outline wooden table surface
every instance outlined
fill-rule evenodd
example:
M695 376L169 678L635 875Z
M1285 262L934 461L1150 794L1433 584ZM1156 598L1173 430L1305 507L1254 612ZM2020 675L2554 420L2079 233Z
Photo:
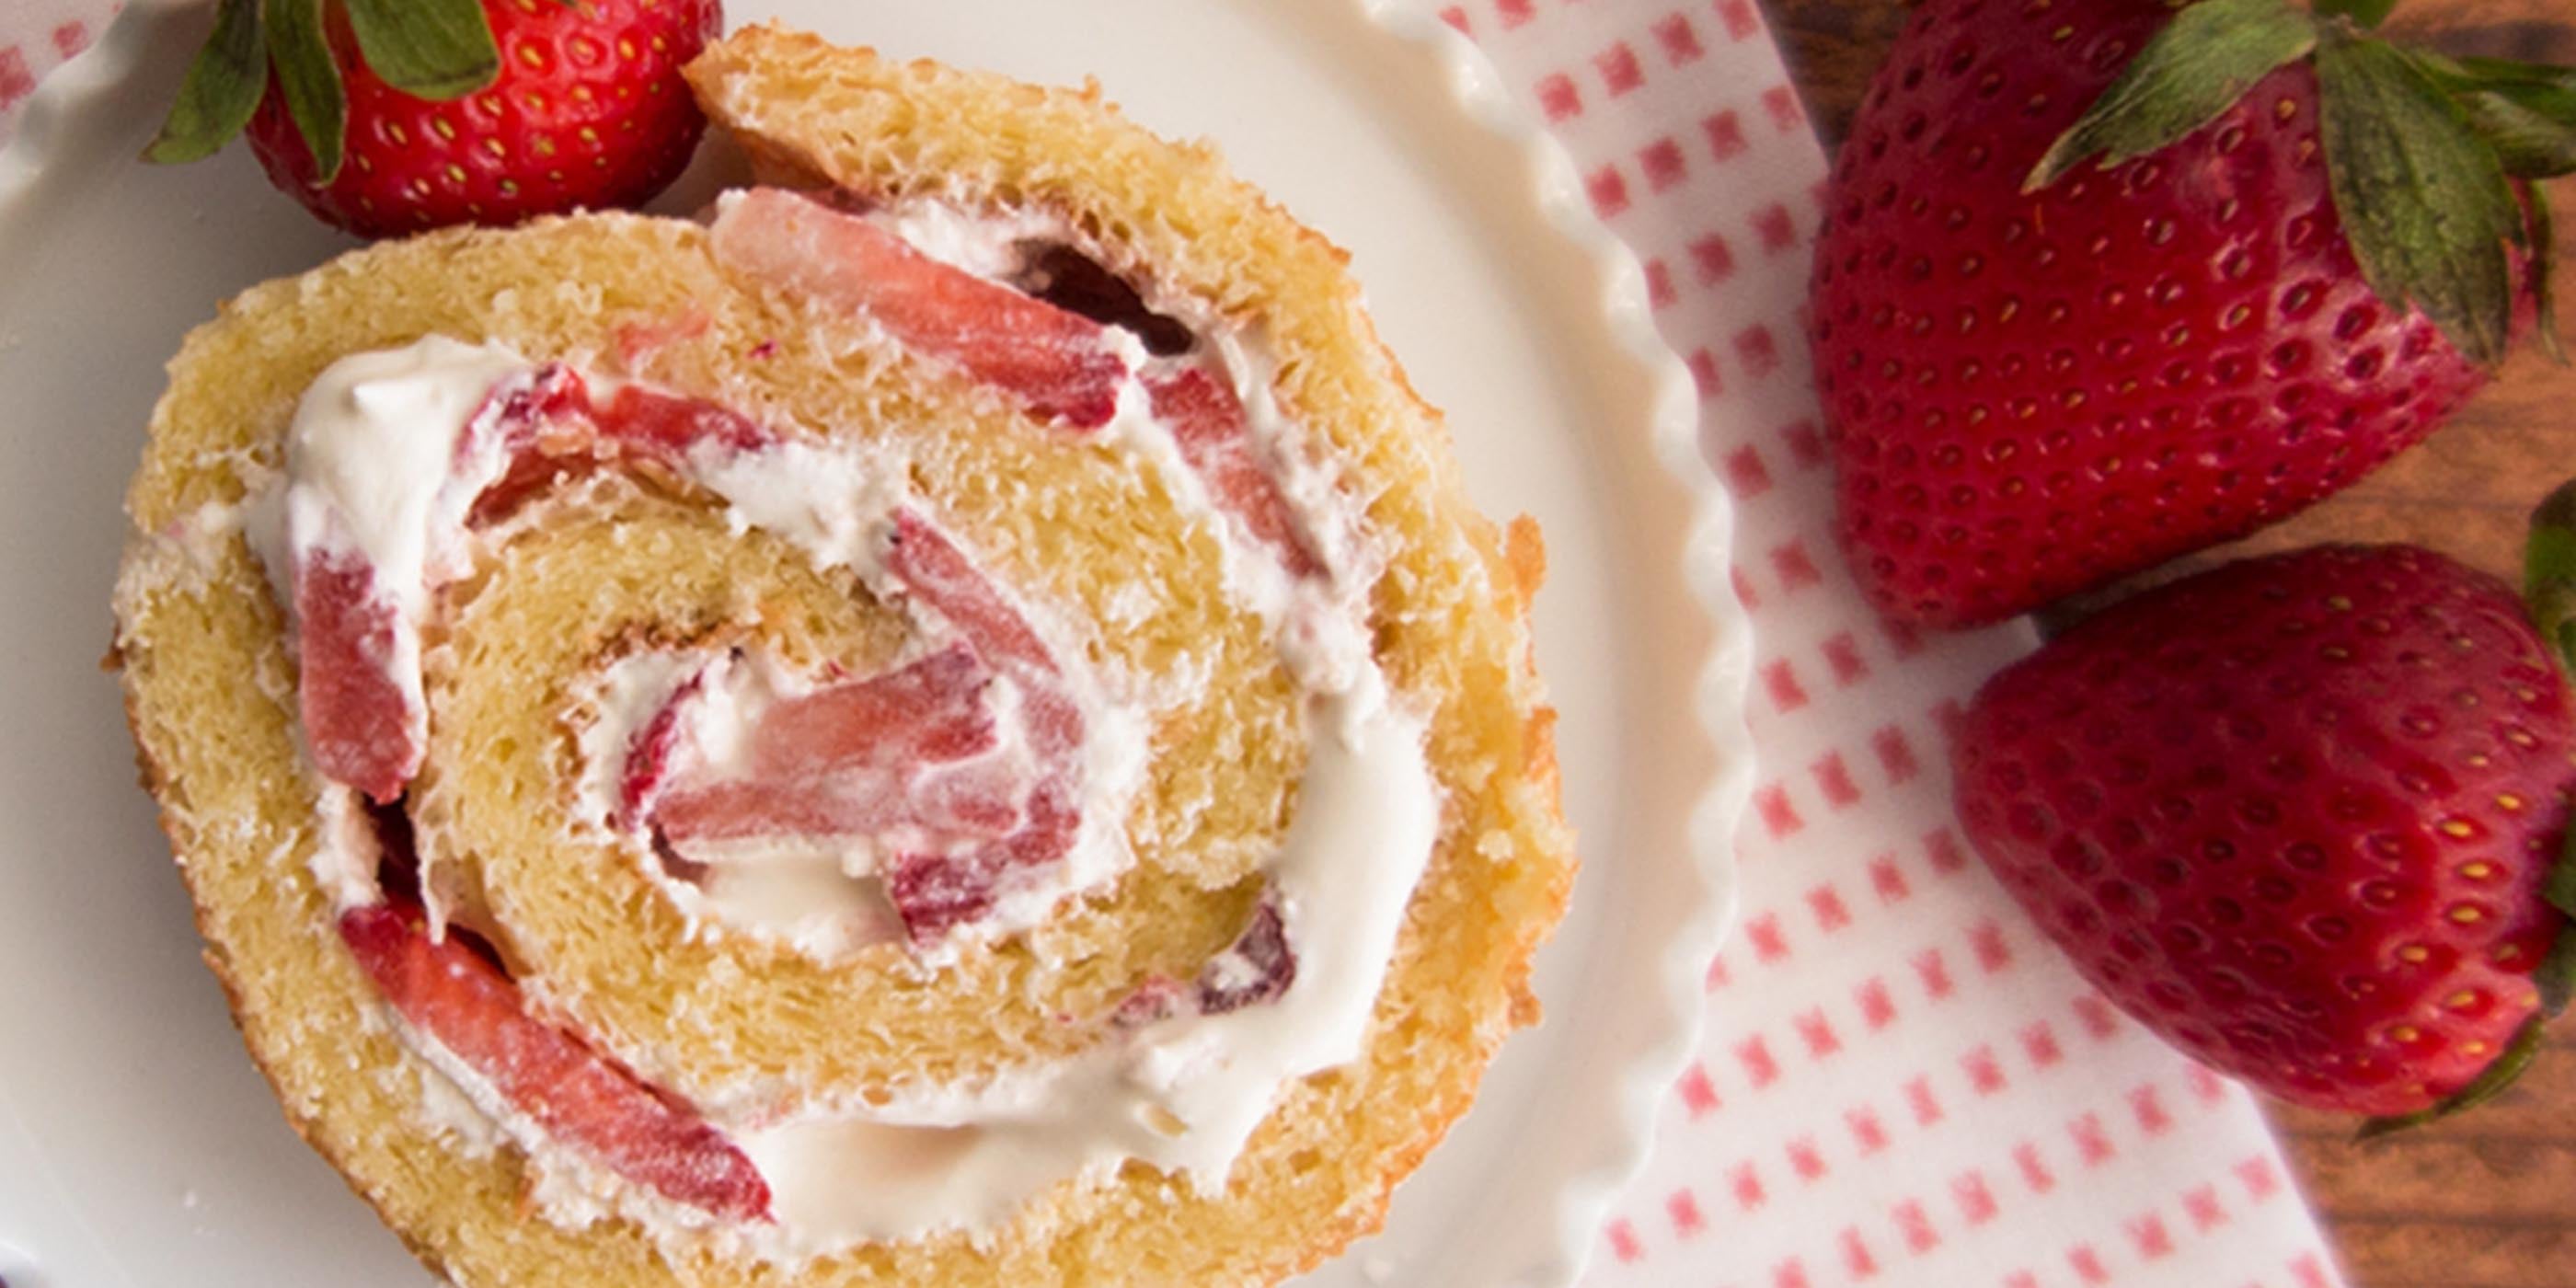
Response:
M2357 1288L2576 1288L2576 1021L2570 1021L2526 1081L2499 1103L2460 1119L2368 1146L2351 1143L2347 1121L2281 1106L2275 1113ZM2251 541L2189 561L2193 565L2326 540L2409 541L2514 577L2525 516L2556 481L2576 475L2576 373L2526 351L2485 394L2439 434L2354 488ZM1765 0L1829 147L1838 142L1906 11L1896 0ZM2393 23L2447 49L2576 64L2576 4L2568 0L2406 0ZM2576 220L2561 216L2562 264L2576 267ZM2564 327L2576 337L2576 281L2562 280ZM2560 210L2576 212L2576 181L2560 185Z

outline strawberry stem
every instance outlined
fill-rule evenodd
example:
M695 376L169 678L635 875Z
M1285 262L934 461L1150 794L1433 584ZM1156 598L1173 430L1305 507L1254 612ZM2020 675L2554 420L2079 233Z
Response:
M2430 51L2412 50L2408 55L2467 111L2479 131L2496 150L2511 175L2526 179L2550 178L2576 172L2576 72L2557 66L2489 59L2452 59Z

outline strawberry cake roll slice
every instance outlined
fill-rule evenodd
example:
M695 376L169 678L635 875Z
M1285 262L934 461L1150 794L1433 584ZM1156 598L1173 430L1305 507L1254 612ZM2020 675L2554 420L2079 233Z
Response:
M690 70L708 114L755 156L761 177L693 222L602 213L383 244L243 294L185 342L127 502L135 527L114 600L130 719L217 976L290 1121L429 1265L460 1284L1271 1284L1315 1265L1379 1223L1390 1192L1460 1115L1504 1036L1532 1019L1530 958L1561 912L1574 868L1525 618L1542 562L1533 527L1496 528L1468 506L1440 426L1375 339L1338 251L1229 175L1211 151L1156 140L1097 99L750 29L712 47Z

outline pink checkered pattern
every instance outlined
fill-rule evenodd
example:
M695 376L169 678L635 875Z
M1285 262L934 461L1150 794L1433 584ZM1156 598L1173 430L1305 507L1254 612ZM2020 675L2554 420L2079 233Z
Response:
M1943 729L1981 677L2029 644L2019 629L1937 639L1886 628L1860 603L1831 540L1825 451L1799 318L1825 163L1753 0L1465 0L1440 12L1493 57L1576 156L1592 206L1643 258L1652 305L1705 398L1705 453L1741 507L1735 584L1762 640L1750 721L1766 766L1742 844L1743 929L1706 973L1711 1031L1663 1107L1655 1157L1602 1230L1590 1288L1666 1285L1702 1288L2334 1288L2341 1280L2248 1095L2169 1053L2066 971L1976 863L1950 821ZM0 136L37 77L84 46L116 6L108 0L0 0Z
M1952 825L1944 730L1980 678L2030 643L2023 629L1934 638L1885 627L1858 599L1831 536L1828 468L1800 317L1826 164L1753 0L1444 0L1443 17L1487 50L1573 152L1595 211L1639 254L1663 333L1691 365L1704 400L1704 453L1740 505L1735 583L1761 641L1749 719L1765 766L1742 841L1744 922L1706 976L1711 1033L1664 1105L1654 1159L1603 1229L1590 1285L1782 1288L1888 1285L1952 1288L2323 1288L2340 1282L2331 1257L2249 1095L2167 1051L2074 977L1989 878Z
M42 76L88 47L96 35L122 6L112 0L0 0L0 140L6 140L19 108Z

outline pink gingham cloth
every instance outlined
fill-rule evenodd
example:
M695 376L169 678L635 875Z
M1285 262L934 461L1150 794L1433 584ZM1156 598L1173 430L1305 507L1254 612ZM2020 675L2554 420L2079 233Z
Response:
M1743 922L1707 975L1708 1036L1661 1112L1652 1160L1603 1228L1589 1288L1827 1288L1858 1284L1966 1288L2325 1288L2340 1282L2331 1255L2250 1095L2166 1050L2077 979L1974 859L1952 821L1942 730L1983 677L2032 643L2026 628L1933 638L1886 628L1860 600L1832 539L1829 469L1800 321L1826 163L1754 0L1468 0L1444 11L1525 93L1577 160L1592 206L1640 256L1663 333L1699 378L1705 453L1740 505L1734 578L1759 640L1749 719L1763 769L1741 843Z
M1941 728L1981 677L2029 644L2024 631L1929 639L1885 628L1856 597L1831 537L1826 457L1799 318L1826 163L1754 0L1467 0L1442 15L1486 50L1576 157L1594 208L1640 256L1664 332L1698 377L1707 456L1740 504L1736 585L1761 640L1749 720L1765 767L1742 842L1742 928L1707 973L1708 1037L1663 1107L1653 1159L1601 1230L1588 1288L1825 1288L1859 1284L1940 1288L2327 1288L2340 1282L2331 1257L2249 1095L2166 1051L2077 980L1969 855L1949 810ZM118 7L112 0L0 0L0 138L38 78L88 45Z
M113 0L0 0L0 141L6 141L18 109L42 76L88 47L121 6Z

